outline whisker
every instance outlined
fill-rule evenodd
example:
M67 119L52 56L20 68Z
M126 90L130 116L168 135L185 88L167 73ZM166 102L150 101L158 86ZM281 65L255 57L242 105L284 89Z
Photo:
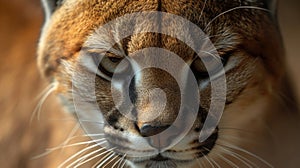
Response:
M69 134L67 138L62 144L62 146L66 146L67 145L78 130L80 128L80 124L77 123L74 127ZM65 147L63 147L62 150L63 151Z
M82 145L87 144L98 142L97 140L91 140L91 141L76 143L68 145L62 146L63 145L56 146L58 147L48 148L45 150L47 151L39 155L35 156L31 158L33 160L41 158L53 152L53 151L61 149L66 147L70 147ZM99 142L101 142L102 140L105 141L104 138L101 140L99 138Z
M97 168L101 168L102 165L103 167L103 168L107 166L107 163L106 162L110 163L107 161L111 161L109 160L114 156L115 156L114 152L112 150L116 148L112 148L109 153L110 155L101 162L103 163L100 163L97 167Z
M197 164L200 166L198 167L203 167L203 162L200 162L199 158L196 158ZM204 165L204 167L205 167L205 166Z
M107 164L103 166L105 168L107 166L113 161L119 157L120 156L113 154L116 156L110 160Z
M221 33L213 35L211 35L203 39L209 39L214 37L218 37L221 36L222 37L226 35L227 34L229 34L229 29L227 29ZM211 50L209 51L213 51L218 48L214 48ZM235 33L230 33L230 35L233 35Z
M73 118L72 116L72 118L58 119L53 119L55 118L51 119L47 119L50 121L67 121L78 122L78 120Z
M102 162L106 162L107 158L110 157L111 153L112 150L116 148L111 148L113 149L106 150L106 152L102 154L107 154L101 158L98 163L99 163L96 167L96 168L100 168L100 164L101 165L104 163Z
M219 56L207 51L201 51L204 53L208 54L213 57L216 61L220 61L219 60L221 61L222 58L220 57Z
M122 157L118 159L112 166L112 168L114 168L122 159Z
M94 159L103 154L105 154L106 151L105 150L105 147L101 147L103 148L100 148L94 151L84 155L80 157L74 161L69 165L66 167L71 167L75 164L77 164L73 167L76 168ZM97 153L97 152L101 152L100 151L105 151L104 152L102 152L101 153L94 156L88 159L87 158Z
M54 151L45 151L47 152L43 152L43 153L36 156L31 157L31 160L33 160L41 158L48 155Z
M40 101L39 101L32 114L30 119L30 123L32 123L35 116L37 116L38 120L40 120L40 117L41 109L44 103L51 93L55 91L56 89L55 85L50 85L51 87L45 89L49 89L46 91L42 91L45 92L43 96L42 96Z
M98 139L96 140L92 140L84 142L80 142L68 145L66 144L70 141L76 138L81 137L91 137L102 136L105 134L84 134L86 135L81 135L70 137L66 143L62 143L62 144L56 147L50 148L45 149L49 152L46 153L48 154L56 150L60 149L64 150L63 149L67 147L72 147L82 145L89 145L91 143L101 142L102 140L105 141L105 138Z
M251 152L244 149L240 147L230 145L230 144L225 143L225 141L221 142L224 143L223 145L224 147L237 150L249 155L250 156L251 156L257 159L269 167L273 168L273 166L269 163L267 161ZM216 144L221 145L223 144L220 144L216 143Z
M106 134L102 133L98 133L100 134L88 134L78 135L71 137L70 136L70 140L72 140L76 138L83 137L92 137L103 136Z
M222 138L224 140L229 141L227 142L241 141L246 142L250 144L260 145L261 143L258 142L260 141L255 141L252 139L244 139L238 136L232 135L227 135L223 133Z
M222 146L219 145L219 147L223 150L228 154L239 160L248 167L251 168L253 168L252 164L254 164L254 167L258 167L257 165L251 162L251 161L235 152L227 149ZM247 164L249 163L252 165Z
M217 168L221 168L221 166L212 158L211 157L211 162L215 164L217 167ZM202 148L209 152L212 150L209 149L204 147ZM209 159L208 156L207 158Z
M100 124L106 124L103 122L96 121L88 120L80 120L82 119L78 120L81 122L86 122Z
M165 161L164 164L165 168L167 168L168 167Z
M102 144L106 142L100 142L102 143L98 143L83 149L73 155L66 160L58 166L58 168L62 168L65 164L79 155L84 152L93 148L97 147Z
M104 133L101 133L97 134L86 134L81 136L91 137L100 136L106 135Z
M49 85L44 89L43 89L41 93L35 97L35 100L38 100L42 98L44 94L46 94L50 89L51 91L52 86L53 88L54 86L55 85L51 84Z
M206 6L207 0L205 0L203 7L202 7L200 15L199 20L201 20L204 10Z
M119 168L121 165L124 160L125 163L124 159L125 161L126 154L124 154L123 157L122 157L120 162L119 163L117 168Z
M206 32L209 25L218 18L223 15L232 11L239 9L255 9L264 11L269 12L271 11L269 10L264 8L252 6L237 6L239 7L235 7L223 12L219 14L210 21L206 26L204 30L204 32Z
M125 156L123 160L123 166L122 164L121 168L124 168L126 163L125 157L127 156L125 155L123 156Z
M254 134L256 133L251 130L242 129L238 128L230 127L219 127L219 131L224 130L232 130L239 131L245 133Z
M47 150L56 150L68 147L72 147L82 145L88 145L92 143L98 143L104 141L102 142L106 141L105 138L101 138L101 139L86 141L87 142L80 142L68 145L63 145L52 148L48 148Z
M73 167L76 168L94 159L107 153L108 152L110 151L105 150L105 147L103 147L90 153L84 156L83 155L83 159L85 159L90 156L93 155L98 152L102 151L104 151L100 153L90 158L79 163L75 166ZM80 158L78 159L74 162L67 167L70 167L75 164L82 159Z
M211 160L217 167L217 168L221 168L221 167L212 157Z
M234 166L232 167L238 168L238 166L227 158L221 154L217 154L218 156L228 164L231 166Z
M95 168L101 163L102 159L101 159L97 161L92 167Z
M214 168L215 166L213 164L208 158L202 151L200 151L203 156L205 159L206 160L207 160L211 167ZM198 158L197 157L197 159L198 159Z

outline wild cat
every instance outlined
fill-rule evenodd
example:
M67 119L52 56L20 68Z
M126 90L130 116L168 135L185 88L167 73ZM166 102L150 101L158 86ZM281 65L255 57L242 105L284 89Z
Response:
M284 151L288 151L298 135L289 133L297 127L298 108L291 91L284 61L284 52L276 19L276 2L272 0L207 0L189 1L147 0L139 1L123 0L119 1L109 0L65 0L61 1L43 0L46 17L39 44L38 55L38 64L41 71L51 84L51 90L59 96L67 110L77 118L83 129L92 139L92 143L61 163L60 167L84 166L89 163L95 167L147 167L151 168L178 167L260 167L287 166L287 156ZM211 109L217 109L217 112L210 113ZM101 146L106 146L104 152Z

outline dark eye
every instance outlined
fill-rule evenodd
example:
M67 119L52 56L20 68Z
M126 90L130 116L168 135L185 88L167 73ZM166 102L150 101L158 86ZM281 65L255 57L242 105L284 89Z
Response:
M130 64L127 58L119 57L111 53L107 53L106 55L101 57L102 56L96 55L92 55L96 65L97 65L99 70L106 75L110 77L111 77L115 74L121 74L127 72L130 68Z
M215 74L217 73L226 65L228 57L227 56L223 57L220 58L222 59L215 58L215 57L211 55L207 55L200 58L196 58L192 64L191 63L191 68L194 73L196 77L201 78L208 78L209 76L209 74Z

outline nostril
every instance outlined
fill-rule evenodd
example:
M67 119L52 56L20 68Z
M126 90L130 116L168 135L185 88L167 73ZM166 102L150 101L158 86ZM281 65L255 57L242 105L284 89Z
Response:
M170 125L158 126L153 126L149 124L143 124L139 129L141 135L145 137L147 137L159 134L160 133L167 129L169 126Z

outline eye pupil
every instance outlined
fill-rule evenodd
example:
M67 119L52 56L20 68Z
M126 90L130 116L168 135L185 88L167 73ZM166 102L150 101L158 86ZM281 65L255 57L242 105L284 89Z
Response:
M122 60L119 58L113 57L109 57L109 60L114 63L118 63Z
M191 65L191 67L195 75L199 78L208 78L209 76L209 74L214 74L218 72L226 65L229 58L232 54L232 52L229 52L221 56L220 60L216 60L216 59L210 56L206 57L202 57L202 59L197 58Z

